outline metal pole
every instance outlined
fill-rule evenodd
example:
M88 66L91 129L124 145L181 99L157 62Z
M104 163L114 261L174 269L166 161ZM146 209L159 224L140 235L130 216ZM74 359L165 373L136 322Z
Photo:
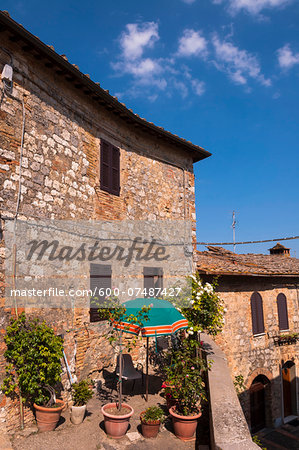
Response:
M236 248L235 241L235 232L236 222L235 215L235 211L233 211L233 221L232 225L233 231L233 252L235 253Z
M120 330L119 347L120 347L119 356L119 404L118 408L120 412L122 405L122 376L123 372L122 349L122 330Z
M148 385L149 387L148 378L148 368L149 352L149 337L145 338L147 339L147 343L146 358L146 402L148 402Z

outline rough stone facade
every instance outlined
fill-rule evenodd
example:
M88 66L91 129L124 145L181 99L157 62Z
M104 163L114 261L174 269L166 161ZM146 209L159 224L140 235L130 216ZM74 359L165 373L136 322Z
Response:
M227 251L220 252L219 248L219 254L210 255L211 259L208 264L204 254L214 252L199 252L199 257L198 267L204 280L211 281L215 275L219 274L217 291L224 302L226 310L224 327L222 333L216 337L216 341L226 355L232 378L235 382L237 376L242 375L245 385L241 390L240 400L247 420L251 427L251 393L258 376L263 376L267 383L265 387L265 426L277 426L284 422L285 416L283 393L282 370L286 363L295 364L295 369L298 373L299 360L298 355L299 346L297 340L288 345L277 345L276 340L282 334L299 333L299 275L287 276L239 274L229 273L229 263L236 272L241 263L246 257L247 265L250 261L250 255L235 255ZM252 325L251 296L254 292L258 292L262 298L264 321L264 332L254 336ZM289 326L289 330L280 331L277 304L278 293L286 295ZM298 375L295 375L294 382L295 389L292 393L293 415L298 415L299 397ZM281 265L292 266L294 271L296 261L284 256L275 256L277 269L281 271ZM264 266L261 262L259 266L252 263L256 255L252 255L251 266L247 271L260 270L267 272L266 263L268 256L264 255ZM257 255L262 260L263 255ZM215 258L215 265L211 262ZM225 259L229 260L226 266ZM224 276L225 266L227 272Z
M18 196L20 169L20 151L23 119L25 118L25 127L21 176L21 192L18 218L23 220L39 218L52 219L91 220L154 220L159 219L190 220L195 234L194 178L193 172L194 152L187 153L186 145L174 144L156 132L147 132L113 113L108 105L101 105L79 84L71 82L61 70L42 57L41 52L25 44L23 39L16 38L9 29L1 29L0 72L5 64L10 64L9 53L13 59L13 81L12 96L5 95L2 99L0 110L0 191L1 229L5 232L6 220L14 217ZM103 335L106 328L105 323L90 324L88 308L76 308L72 310L50 310L26 311L45 319L58 333L64 332L65 351L72 371L78 378L98 374L102 369L111 365L112 352ZM120 196L115 196L100 189L100 145L102 138L120 149ZM10 318L15 315L15 310L6 307L4 293L5 281L4 266L5 254L3 241L0 250L1 275L0 362L0 383L3 378L5 369L3 334ZM18 406L0 394L0 428L11 432L19 424ZM32 420L31 413L26 410L25 422ZM64 368L63 380L67 387L67 374ZM78 78L85 77L79 72ZM0 80L0 89L4 85Z

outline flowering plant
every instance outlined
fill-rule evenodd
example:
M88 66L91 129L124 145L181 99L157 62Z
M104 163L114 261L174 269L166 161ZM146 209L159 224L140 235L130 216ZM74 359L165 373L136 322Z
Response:
M224 321L223 316L225 310L223 302L216 292L215 289L217 285L217 279L214 280L212 284L208 283L203 283L198 273L186 278L185 283L179 285L180 291L178 295L174 296L168 296L166 299L172 303L182 313L189 323L188 334L193 335L197 339L198 332L205 332L214 335L218 334L222 329Z
M204 360L195 356L197 354L196 349L200 344L194 340L186 339L181 342L179 349L173 351L171 358L171 362L169 366L165 368L165 372L167 379L167 383L164 388L168 388L172 397L176 402L175 408L177 413L184 416L193 415L197 414L200 409L201 400L206 400L205 385L203 378L203 372L208 369Z
M224 311L224 306L222 301L215 291L215 287L217 286L217 282L215 281L211 284L202 282L198 273L191 275L192 289L192 298L190 302L191 307L183 309L183 313L189 323L188 333L192 335L197 332L205 331L209 334L215 335L221 331L224 323L223 317Z

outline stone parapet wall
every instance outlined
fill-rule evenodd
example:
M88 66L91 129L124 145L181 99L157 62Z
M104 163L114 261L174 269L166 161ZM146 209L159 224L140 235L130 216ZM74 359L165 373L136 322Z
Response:
M219 450L252 450L260 448L253 442L242 410L231 378L229 369L225 355L212 339L203 333L201 336L203 340L207 356L207 360L211 365L211 369L208 373L209 387L210 413L210 422L211 444L212 449Z

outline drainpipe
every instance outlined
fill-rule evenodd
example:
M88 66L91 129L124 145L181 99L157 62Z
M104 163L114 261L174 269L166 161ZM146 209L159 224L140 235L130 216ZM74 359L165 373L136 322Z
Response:
M280 379L281 393L281 414L282 424L284 424L284 400L283 387L283 383L282 364L279 364Z

